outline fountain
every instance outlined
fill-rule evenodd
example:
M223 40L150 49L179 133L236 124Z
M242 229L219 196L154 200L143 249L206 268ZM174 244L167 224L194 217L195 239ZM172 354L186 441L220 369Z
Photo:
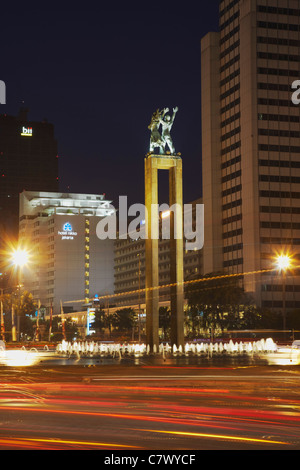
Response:
M89 340L81 341L68 341L64 340L58 343L54 351L45 346L43 351L32 347L27 351L24 345L20 350L6 350L4 343L0 345L0 364L11 365L30 365L48 361L68 361L74 359L75 363L80 364L96 360L121 360L132 357L137 361L141 358L149 356L165 361L174 359L178 361L197 360L211 361L217 360L230 359L234 361L261 360L269 364L286 365L300 365L300 341L294 341L292 346L279 346L270 338L250 342L236 341L231 339L227 342L215 341L217 342L197 341L186 342L183 346L171 345L167 343L162 343L157 347L153 348L153 354L151 354L150 345L143 343L137 344L105 342Z
M169 345L165 343L160 344L158 348L153 347L153 356L161 355L164 360L168 357L204 357L208 358L221 357L241 358L244 357L254 358L254 357L266 359L275 357L279 359L281 350L271 338L267 338L252 342L233 341L231 338L229 342L186 342L184 346ZM150 346L145 344L113 343L105 343L94 341L78 341L70 342L64 340L56 346L56 353L65 357L90 358L97 358L101 357L108 358L141 357L150 355ZM300 364L300 350L298 349L296 354L294 354L293 364ZM285 347L284 353L290 353Z

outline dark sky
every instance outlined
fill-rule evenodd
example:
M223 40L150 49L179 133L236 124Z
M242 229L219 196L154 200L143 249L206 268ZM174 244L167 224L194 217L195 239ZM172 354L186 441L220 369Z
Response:
M41 121L44 117L54 124L59 153L61 190L70 188L70 192L103 193L117 205L118 195L127 195L129 203L144 202L144 156L148 151L150 132L148 128L152 113L158 108L179 106L179 110L172 131L176 151L181 152L183 160L184 203L201 196L201 123L200 40L207 32L217 30L219 0L175 2L159 2L151 3L140 0L137 5L130 2L97 2L79 2L63 6L52 2L24 3L22 7L1 5L1 80L5 81L7 90L6 105L0 105L0 113L17 114L22 100L30 110L28 119ZM166 171L160 178L160 195L165 196L167 186Z

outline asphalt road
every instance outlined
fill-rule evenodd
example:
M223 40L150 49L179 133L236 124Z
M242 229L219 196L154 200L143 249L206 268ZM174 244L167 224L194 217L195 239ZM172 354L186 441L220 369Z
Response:
M300 450L300 366L269 366L262 364L244 363L240 361L222 362L195 361L187 359L162 361L151 358L128 358L121 360L88 361L79 363L65 361L63 365L46 361L32 367L0 366L0 450L102 450L103 458L120 455L141 455L141 450L149 450L153 456L151 464L163 464L156 455L174 455L178 452L211 450Z

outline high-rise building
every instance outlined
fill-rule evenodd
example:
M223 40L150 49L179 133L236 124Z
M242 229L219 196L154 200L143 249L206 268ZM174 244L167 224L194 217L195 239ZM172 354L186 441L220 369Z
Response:
M54 134L54 126L45 120L41 122L29 121L27 115L28 109L21 108L18 116L0 115L0 238L5 236L17 238L18 234L19 202L19 195L23 190L38 191L58 191L59 185L58 172L57 144Z
M300 273L297 269L286 274L284 282L282 276L275 270L261 273L262 270L273 270L276 254L289 251L299 265L300 239L300 107L292 103L292 82L300 78L300 8L298 0L221 0L219 7L219 31L209 33L201 40L202 96L202 128L203 200L205 215L205 231L203 257L204 273L223 271L231 273L244 273L243 281L246 291L252 292L258 305L279 310L300 307ZM257 272L252 275L245 273Z
M20 196L20 231L19 238L22 248L26 248L29 253L29 259L28 266L22 268L21 279L24 288L33 294L33 298L46 308L48 314L52 305L54 314L59 314L61 306L79 311L95 294L102 295L113 294L114 288L114 240L106 239L100 240L97 235L97 224L102 218L114 215L115 210L102 194L88 194L58 193L31 191L23 191Z
M129 233L126 239L118 238L115 242L115 263L114 267L115 291L115 295L110 302L118 308L128 306L136 308L140 302L143 311L145 308L145 273L146 269L145 258L145 239L140 238L134 239ZM159 264L159 302L160 306L169 306L171 294L169 284L171 283L170 268L170 240L162 237L160 233L158 252ZM189 250L185 249L183 255L184 277L185 282L186 281L202 276L202 249ZM193 230L195 230L196 218L195 208L197 204L202 204L202 200L198 199L190 203L192 212ZM161 211L161 217L169 218L169 211ZM161 231L162 219L160 219L160 232Z

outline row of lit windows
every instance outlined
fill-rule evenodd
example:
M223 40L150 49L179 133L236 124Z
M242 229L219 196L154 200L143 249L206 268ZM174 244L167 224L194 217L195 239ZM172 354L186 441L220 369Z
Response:
M86 218L85 221L85 272L85 283L84 281L85 287L85 301L88 302L89 300L89 296L90 292L89 287L90 282L89 281L89 260L90 242L89 235L90 231L89 227L90 223L88 218Z

